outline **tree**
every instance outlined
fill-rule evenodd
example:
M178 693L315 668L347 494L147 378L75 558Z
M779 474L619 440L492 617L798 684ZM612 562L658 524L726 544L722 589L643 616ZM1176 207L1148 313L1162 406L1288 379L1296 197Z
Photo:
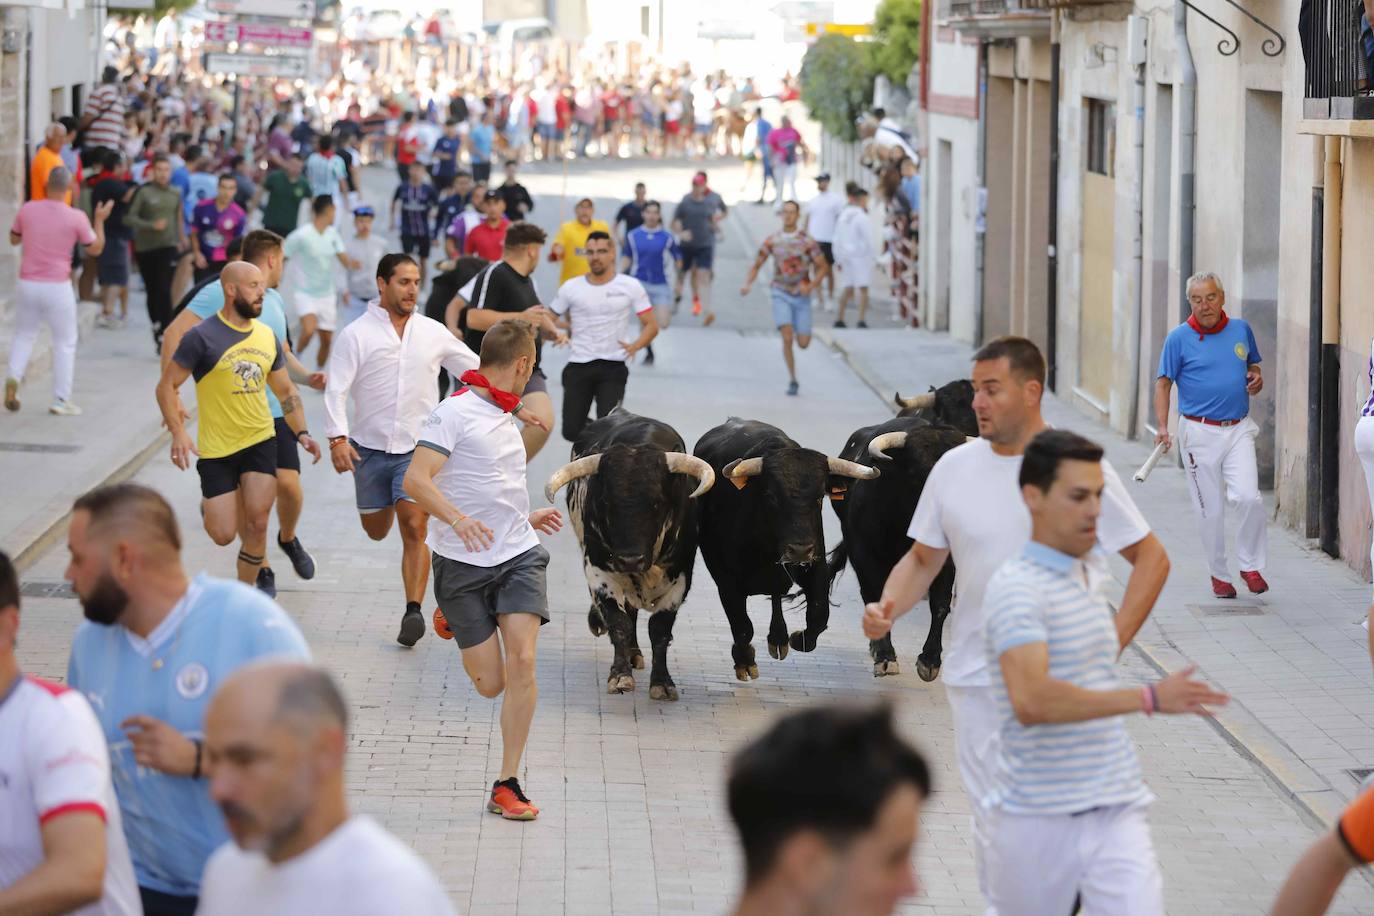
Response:
M872 104L873 75L865 49L851 37L837 34L824 34L806 51L800 72L801 98L812 116L833 136L848 141L856 140L855 120Z
M904 87L911 69L919 59L921 31L921 0L882 0L875 12L873 26L873 40L867 44L872 74L885 74L894 86Z
M159 17L166 13L170 8L179 11L188 9L196 4L198 0L154 0L154 6L153 13ZM110 13L133 16L142 13L147 13L147 9L132 9L120 7L118 0L111 0L109 8Z

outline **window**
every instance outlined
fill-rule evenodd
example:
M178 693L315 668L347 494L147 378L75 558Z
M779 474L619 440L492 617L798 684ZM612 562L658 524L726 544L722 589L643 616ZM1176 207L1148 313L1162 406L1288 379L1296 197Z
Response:
M1086 99L1085 103L1086 137L1086 171L1109 177L1114 176L1115 134L1115 104L1110 102L1096 99Z

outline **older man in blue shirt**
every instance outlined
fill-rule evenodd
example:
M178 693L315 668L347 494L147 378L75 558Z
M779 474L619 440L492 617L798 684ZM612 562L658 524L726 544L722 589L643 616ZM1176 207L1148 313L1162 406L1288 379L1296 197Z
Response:
M1239 516L1236 550L1241 576L1252 594L1269 590L1261 571L1266 562L1267 532L1264 506L1259 492L1255 442L1259 427L1249 417L1249 398L1262 390L1261 359L1251 327L1243 320L1226 315L1224 288L1215 273L1201 273L1189 278L1186 289L1193 315L1167 335L1161 355L1155 392L1156 442L1171 447L1168 423L1171 386L1178 384L1178 437L1203 540L1215 597L1234 598L1238 595L1230 577L1225 542L1225 503L1230 502Z

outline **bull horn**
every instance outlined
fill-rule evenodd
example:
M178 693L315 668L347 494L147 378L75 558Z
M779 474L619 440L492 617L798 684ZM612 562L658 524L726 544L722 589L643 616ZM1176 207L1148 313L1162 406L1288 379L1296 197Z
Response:
M936 401L936 396L934 392L930 392L910 397L902 397L899 392L894 394L894 402L904 409L925 409L934 408Z
M673 473L680 473L692 475L700 482L689 498L697 498L712 488L715 481L715 474L710 464L695 456L680 452L669 452L665 454L668 470Z
M764 460L760 457L744 459L736 459L725 466L722 471L727 478L737 479L758 476L762 470Z
M892 460L885 452L890 449L900 448L905 445L908 433L904 431L895 431L881 434L873 438L868 447L869 455L878 460Z
M880 471L876 468L865 466L852 461L831 457L827 457L829 472L833 475L850 477L855 479L870 480L880 476Z
M558 490L574 480L595 474L598 469L601 456L600 452L576 459L560 468L549 478L544 491L547 501L553 503Z

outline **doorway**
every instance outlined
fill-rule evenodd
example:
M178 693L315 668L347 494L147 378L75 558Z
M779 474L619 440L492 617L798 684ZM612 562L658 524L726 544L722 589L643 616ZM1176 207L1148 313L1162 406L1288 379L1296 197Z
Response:
M1115 361L1113 349L1114 251L1115 190L1114 183L1115 127L1115 105L1107 100L1087 99L1082 110L1086 124L1082 192L1082 213L1080 297L1078 393L1104 413L1108 412Z
M1271 367L1276 363L1278 274L1280 233L1280 205L1282 133L1282 93L1252 89L1246 91L1244 151L1244 199L1239 314L1252 327L1261 356ZM1256 451L1260 488L1273 489L1275 462L1275 405L1273 386L1276 380L1270 375L1270 385L1250 402L1250 415L1259 428Z

